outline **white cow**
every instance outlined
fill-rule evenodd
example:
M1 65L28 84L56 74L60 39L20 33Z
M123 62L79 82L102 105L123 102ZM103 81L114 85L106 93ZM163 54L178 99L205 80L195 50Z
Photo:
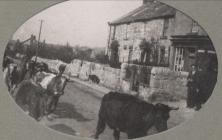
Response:
M47 89L48 84L52 81L53 78L57 76L56 75L51 73L45 73L47 74L46 77L44 77L42 81L41 80L40 84L44 89Z

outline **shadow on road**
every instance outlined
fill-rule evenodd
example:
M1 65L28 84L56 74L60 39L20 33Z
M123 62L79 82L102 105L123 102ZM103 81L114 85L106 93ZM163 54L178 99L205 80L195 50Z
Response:
M75 109L74 105L68 103L62 102L60 104L59 102L57 108L54 113L57 117L58 118L67 118L74 119L81 122L85 121L89 121L92 119L85 118L81 113L77 112L76 107Z
M63 124L54 124L56 125L48 126L53 129L67 134L74 135L76 134L76 131L72 129L72 128L67 126Z
M100 91L94 89L88 86L87 87L87 88L80 84L76 82L74 82L76 83L71 85L76 89L80 90L81 91L85 94L87 94L99 100L101 100L104 94L105 93L103 93Z

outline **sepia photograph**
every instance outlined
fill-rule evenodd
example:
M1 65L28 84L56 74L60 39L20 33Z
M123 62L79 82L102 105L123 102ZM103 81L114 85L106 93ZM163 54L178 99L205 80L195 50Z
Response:
M40 125L65 134L86 138L105 140L123 140L143 137L163 132L175 127L192 119L194 115L207 105L208 100L212 94L217 81L218 69L217 55L213 43L204 28L187 14L172 7L156 0L141 0L133 1L129 0L119 1L89 1L65 1L49 7L33 16L20 26L15 32L5 48L2 65L3 81L8 90L10 96L26 115L30 117Z

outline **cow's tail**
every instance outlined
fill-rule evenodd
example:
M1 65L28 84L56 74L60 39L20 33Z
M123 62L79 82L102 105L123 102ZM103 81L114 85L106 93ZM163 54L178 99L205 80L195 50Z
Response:
M106 125L105 121L105 117L104 116L106 115L105 110L105 100L104 100L106 96L107 95L105 95L102 100L101 103L101 104L98 116L98 121L96 131L95 137L93 138L98 139L99 135L104 131Z
M104 131L106 125L105 122L103 118L99 117L96 130L95 139L98 139L99 135Z

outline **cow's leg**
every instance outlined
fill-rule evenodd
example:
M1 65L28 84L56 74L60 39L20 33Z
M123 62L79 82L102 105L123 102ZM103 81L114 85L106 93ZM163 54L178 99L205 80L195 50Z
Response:
M120 136L120 131L116 130L114 130L113 135L115 140L119 140Z
M133 135L135 134L131 132L127 132L128 139L130 139L137 138Z
M37 98L35 99L31 99L29 106L29 110L30 116L37 120L38 121L39 116L40 112L39 107L39 99L37 99L39 97L35 97L33 98Z
M59 96L55 96L52 103L51 108L51 113L55 111L59 100Z
M105 122L102 120L104 119L99 118L97 126L96 133L94 138L97 139L98 139L100 134L104 131L106 123L105 125Z
M50 115L55 111L59 100L59 96L51 96L53 97L49 97L47 100L46 107L46 114L48 119L53 119L53 116Z
M52 96L48 96L48 97L46 101L46 109L47 115L51 114L52 112L52 108L54 101L54 97Z
M138 130L132 130L128 132L127 131L128 139L133 139L143 137L147 135L148 134L144 131Z
M41 120L44 116L46 113L46 101L45 97L41 97L40 99L39 110L39 114L40 112L39 116L39 120Z

